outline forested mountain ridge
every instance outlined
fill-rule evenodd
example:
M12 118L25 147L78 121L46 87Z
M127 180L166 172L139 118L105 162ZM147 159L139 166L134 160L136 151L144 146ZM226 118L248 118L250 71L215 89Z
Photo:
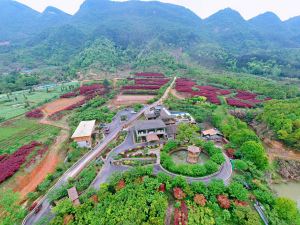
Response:
M53 7L49 7L42 13L37 12L32 9L17 2L9 0L0 0L0 43L4 43L0 48L0 71L5 72L21 68L32 69L42 65L47 66L55 66L66 65L78 57L80 53L93 44L95 40L103 37L113 42L118 48L138 54L145 49L150 48L154 51L180 49L198 63L208 66L228 69L237 72L241 71L261 75L299 77L300 61L300 34L299 29L300 17L292 18L286 21L281 21L275 14L268 12L246 21L238 12L228 8L220 11L206 19L202 19L188 9L181 6L154 1L150 2L137 1L117 2L106 0L86 0L81 6L77 13L71 16Z

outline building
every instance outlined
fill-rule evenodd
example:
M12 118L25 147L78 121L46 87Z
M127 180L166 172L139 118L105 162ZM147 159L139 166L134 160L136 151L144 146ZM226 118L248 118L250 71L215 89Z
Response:
M168 139L174 139L174 140L176 139L177 129L177 125L175 124L170 124L172 125L167 125L166 128L167 135Z
M201 151L199 147L195 146L189 146L188 149L188 153L187 162L193 164L194 164L198 163L199 157Z
M76 189L76 187L73 187L67 190L69 198L72 202L74 205L80 205L80 203L78 193Z
M144 115L147 120L160 119L167 125L176 124L183 122L188 123L195 123L195 121L193 117L188 113L184 112L178 112L170 111L163 106L160 105L150 109L145 112Z
M210 129L201 131L202 137L208 140L214 140L223 139L223 136L219 130L215 128Z
M88 148L92 147L92 134L94 133L95 127L95 120L91 120L93 121L81 121L79 125L76 129L71 138L77 143L79 147L84 147Z
M166 138L166 126L164 122L160 119L156 119L154 120L141 120L137 121L134 125L134 130L136 138L137 141L141 141L145 142L145 141L149 142L156 141L162 138Z

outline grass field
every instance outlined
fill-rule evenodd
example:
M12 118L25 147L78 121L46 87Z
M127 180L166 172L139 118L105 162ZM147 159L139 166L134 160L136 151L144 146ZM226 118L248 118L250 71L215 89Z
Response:
M49 125L40 124L35 120L31 120L23 117L5 122L0 125L0 155L6 153L10 154L17 150L20 147L33 141L38 141L44 143L52 138L56 137L60 129Z
M56 85L58 86L45 88L40 88L30 93L29 90L14 92L8 95L4 94L0 95L0 117L2 117L6 120L21 115L27 111L48 101L52 99L58 98L63 92L61 89L61 85ZM64 87L67 87L71 85L77 85L79 84L74 82L70 83L64 84Z

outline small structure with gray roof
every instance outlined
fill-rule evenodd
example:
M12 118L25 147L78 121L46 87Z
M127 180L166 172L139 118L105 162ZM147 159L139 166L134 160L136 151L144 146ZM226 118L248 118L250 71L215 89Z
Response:
M158 135L156 136L159 138L165 138L166 136L166 126L164 122L160 119L155 119L157 120L141 120L137 121L134 125L135 136L136 136L137 141L147 141L147 136L150 134ZM152 135L151 138L152 140L154 136Z
M81 121L80 123L73 134L71 138L77 143L79 147L85 147L90 148L92 145L92 135L94 132L96 119L91 121Z
M73 187L67 190L69 198L72 202L74 205L80 205L79 197L76 187Z

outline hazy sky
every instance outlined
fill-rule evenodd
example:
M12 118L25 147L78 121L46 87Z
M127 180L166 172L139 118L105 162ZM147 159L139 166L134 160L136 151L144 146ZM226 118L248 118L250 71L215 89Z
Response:
M283 20L285 20L291 17L300 15L300 0L160 0L164 2L172 3L184 6L190 9L200 16L201 18L205 18L209 16L219 10L228 7L230 7L240 12L245 19L248 19L267 11L271 11L275 13ZM27 5L39 11L43 11L48 5L54 6L68 13L73 14L77 11L84 0L16 0Z

